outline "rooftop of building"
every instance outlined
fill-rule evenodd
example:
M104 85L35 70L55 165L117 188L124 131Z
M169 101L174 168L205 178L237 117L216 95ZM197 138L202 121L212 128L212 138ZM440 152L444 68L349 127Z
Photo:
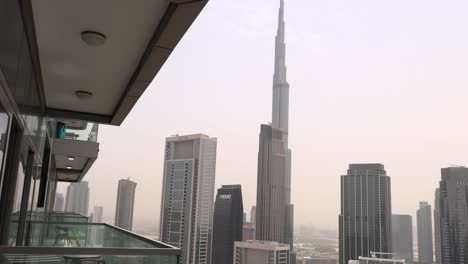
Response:
M384 170L384 165L379 163L357 163L353 164L349 164L349 169L352 170L369 170L373 169L378 170Z
M198 139L204 138L205 139L209 139L216 140L216 138L212 138L207 135L203 134L196 134L182 135L176 134L166 138L166 142L171 142L186 141Z
M278 242L274 241L270 241L252 240L247 240L249 241L235 242L235 246L238 247L267 250L290 250L290 245L286 244L282 244Z

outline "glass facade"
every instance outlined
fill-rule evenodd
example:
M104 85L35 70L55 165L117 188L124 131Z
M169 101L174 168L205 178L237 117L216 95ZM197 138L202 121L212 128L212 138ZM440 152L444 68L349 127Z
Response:
M241 186L239 185L223 185L218 191L216 198L215 204L213 226L213 240L212 263L221 264L231 264L233 260L234 241L242 241L243 237L243 204Z
M360 257L369 257L370 251L379 252L391 252L391 194L390 177L386 175L383 164L350 164L347 175L341 176L341 213L339 216L339 244L340 264L347 264L349 260L356 260Z
M217 140L203 135L190 135L188 136L179 136L166 139L166 147L164 167L164 177L162 197L160 233L162 241L182 249L182 262L198 264L210 263L212 242L214 186L216 159L216 150Z

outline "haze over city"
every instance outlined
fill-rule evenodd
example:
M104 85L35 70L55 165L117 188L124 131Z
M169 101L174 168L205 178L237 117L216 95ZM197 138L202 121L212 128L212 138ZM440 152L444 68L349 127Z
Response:
M374 162L384 164L392 183L392 212L415 215L419 200L434 201L434 190L440 178L440 168L452 165L466 165L468 124L463 120L468 111L465 106L468 60L466 28L468 4L464 1L452 1L443 4L439 1L393 1L389 2L363 1L290 1L286 10L286 29L288 80L290 84L290 107L289 144L292 150L292 201L295 206L295 225L306 224L329 229L337 229L340 200L340 175L346 174L349 163ZM99 131L100 145L99 158L87 175L91 190L91 205L103 205L105 216L113 216L118 179L129 177L137 183L136 192L135 219L159 220L165 137L176 134L202 133L218 138L216 177L216 187L226 184L242 184L245 212L255 203L256 193L259 124L271 122L271 92L273 69L274 39L277 23L277 1L263 0L240 0L236 1L210 1L121 127L101 126ZM59 191L64 193L66 184L62 184Z

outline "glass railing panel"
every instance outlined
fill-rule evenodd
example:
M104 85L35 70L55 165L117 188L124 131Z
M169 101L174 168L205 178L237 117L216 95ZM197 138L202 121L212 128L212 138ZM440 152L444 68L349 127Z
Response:
M59 224L51 223L44 223L32 222L30 230L31 230L30 234L29 245L32 246L57 247L87 247L87 235L88 229L86 225L82 224L77 224L71 225L64 222Z
M21 263L28 263L32 264L39 263L43 264L46 263L76 263L99 264L140 264L177 264L177 257L175 256L142 255L98 255L68 254L64 255L60 254L4 254L0 253L0 264Z
M74 223L64 222L30 222L30 230L29 245L32 246L59 247L76 247L99 248L153 248L157 247L141 237L108 225L102 224Z
M96 123L81 121L57 121L57 128L56 137L60 139L64 139L84 141L97 142L98 130L98 124Z
M78 214L71 212L51 212L50 214L49 212L48 221L51 222L74 222L87 223L88 221L88 217Z

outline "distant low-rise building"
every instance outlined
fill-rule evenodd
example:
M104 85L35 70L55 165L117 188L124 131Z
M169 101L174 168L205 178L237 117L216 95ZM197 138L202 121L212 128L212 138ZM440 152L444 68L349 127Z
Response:
M338 260L334 258L320 257L306 257L296 261L296 264L336 264Z

